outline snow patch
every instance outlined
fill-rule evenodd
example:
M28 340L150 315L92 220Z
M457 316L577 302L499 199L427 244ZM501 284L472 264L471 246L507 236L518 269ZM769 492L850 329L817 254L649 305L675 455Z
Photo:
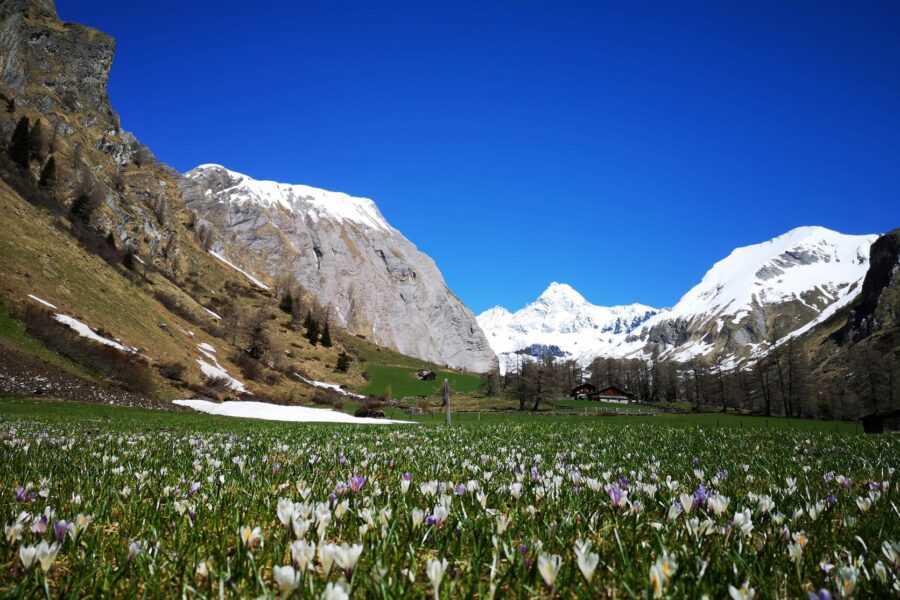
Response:
M342 387L336 384L331 384L329 383L310 380L294 372L295 377L304 383L311 386L336 392L342 395L359 399L365 398L365 396L353 393L343 389Z
M233 390L239 393L253 395L246 388L244 383L231 376L219 363L216 357L216 349L211 345L205 342L198 345L198 349L212 362L208 362L202 358L196 358L197 362L203 374L210 378L224 379L228 381L228 387Z
M58 310L57 306L54 305L38 297L31 294L27 294L29 298L41 304L54 310Z
M174 400L177 405L188 407L200 412L216 415L278 421L309 423L385 424L400 424L409 422L396 420L355 417L351 415L333 410L296 406L286 406L254 401L229 401L218 403L198 399Z
M59 313L55 313L53 319L71 328L80 336L127 353L137 353L136 349L125 346L117 342L101 336L95 332L87 325L73 317Z
M229 261L225 256L218 252L214 251L210 251L210 254L219 260L232 268L242 274L254 284L264 291L270 291L270 288L255 277Z

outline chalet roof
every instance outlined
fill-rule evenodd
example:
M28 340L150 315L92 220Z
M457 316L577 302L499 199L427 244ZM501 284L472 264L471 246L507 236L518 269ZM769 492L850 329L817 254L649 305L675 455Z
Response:
M895 408L871 413L861 416L860 420L874 417L881 418L893 418L900 417L900 408Z

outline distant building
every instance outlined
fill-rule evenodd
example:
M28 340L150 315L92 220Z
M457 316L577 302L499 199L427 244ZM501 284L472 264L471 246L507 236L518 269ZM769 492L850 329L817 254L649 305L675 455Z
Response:
M627 404L634 398L630 393L615 386L609 386L607 387L593 392L587 395L589 400L607 402Z
M589 383L583 383L573 388L570 393L570 397L576 399L583 399L588 398L590 394L597 392L597 387Z
M860 418L865 433L900 432L900 409L892 409L894 410L880 411L866 415Z
M416 374L418 380L429 381L436 380L436 375L433 371L427 370L419 370Z

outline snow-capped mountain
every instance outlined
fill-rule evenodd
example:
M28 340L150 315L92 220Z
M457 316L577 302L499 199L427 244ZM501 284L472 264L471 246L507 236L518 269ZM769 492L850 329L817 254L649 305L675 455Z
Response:
M497 306L477 317L503 364L505 355L535 343L556 345L584 363L597 356L646 358L656 351L663 357L682 361L713 354L723 357L728 364L736 364L786 337L802 332L850 302L858 293L868 266L869 248L878 235L846 235L820 227L800 227L766 242L737 249L718 263L670 309L655 309L641 305L605 308L592 305L568 286L553 284L536 302L513 314ZM621 317L618 327L609 325L612 316Z
M215 231L210 252L263 286L289 273L326 308L335 324L406 354L449 366L484 372L496 365L496 358L470 310L450 291L433 261L388 223L372 200L306 186L257 180L218 165L206 164L187 172L181 185L186 204L202 218L201 225Z
M625 342L628 336L650 318L659 313L659 309L640 304L607 307L593 305L569 285L553 282L538 299L515 313L499 306L488 310L478 316L478 321L487 336L492 348L498 355L502 369L505 361L513 359L515 352L534 345L556 346L578 360L585 362L596 356L614 354L617 348Z

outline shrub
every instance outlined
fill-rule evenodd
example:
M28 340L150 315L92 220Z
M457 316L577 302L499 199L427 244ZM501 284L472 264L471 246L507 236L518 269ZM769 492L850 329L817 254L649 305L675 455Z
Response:
M24 323L27 331L44 342L48 346L71 360L107 377L113 383L130 391L142 394L148 394L153 390L154 382L149 362L139 355L121 351L108 345L101 344L79 336L66 326L56 321L50 312L42 308L28 305L24 314Z
M336 402L342 399L341 395L335 392L328 390L317 390L312 397L312 402L317 405L326 406L334 406Z
M249 380L260 380L263 374L263 367L260 362L244 352L237 352L232 358L232 362L238 367L245 378Z
M372 396L370 396L362 400L361 404L354 414L354 416L358 417L381 418L385 417L384 409L385 403L384 399Z
M338 357L336 365L336 369L337 371L346 373L349 369L350 365L350 358L346 352L341 352Z
M186 368L185 364L174 362L157 364L157 371L165 378L175 381L182 381Z

